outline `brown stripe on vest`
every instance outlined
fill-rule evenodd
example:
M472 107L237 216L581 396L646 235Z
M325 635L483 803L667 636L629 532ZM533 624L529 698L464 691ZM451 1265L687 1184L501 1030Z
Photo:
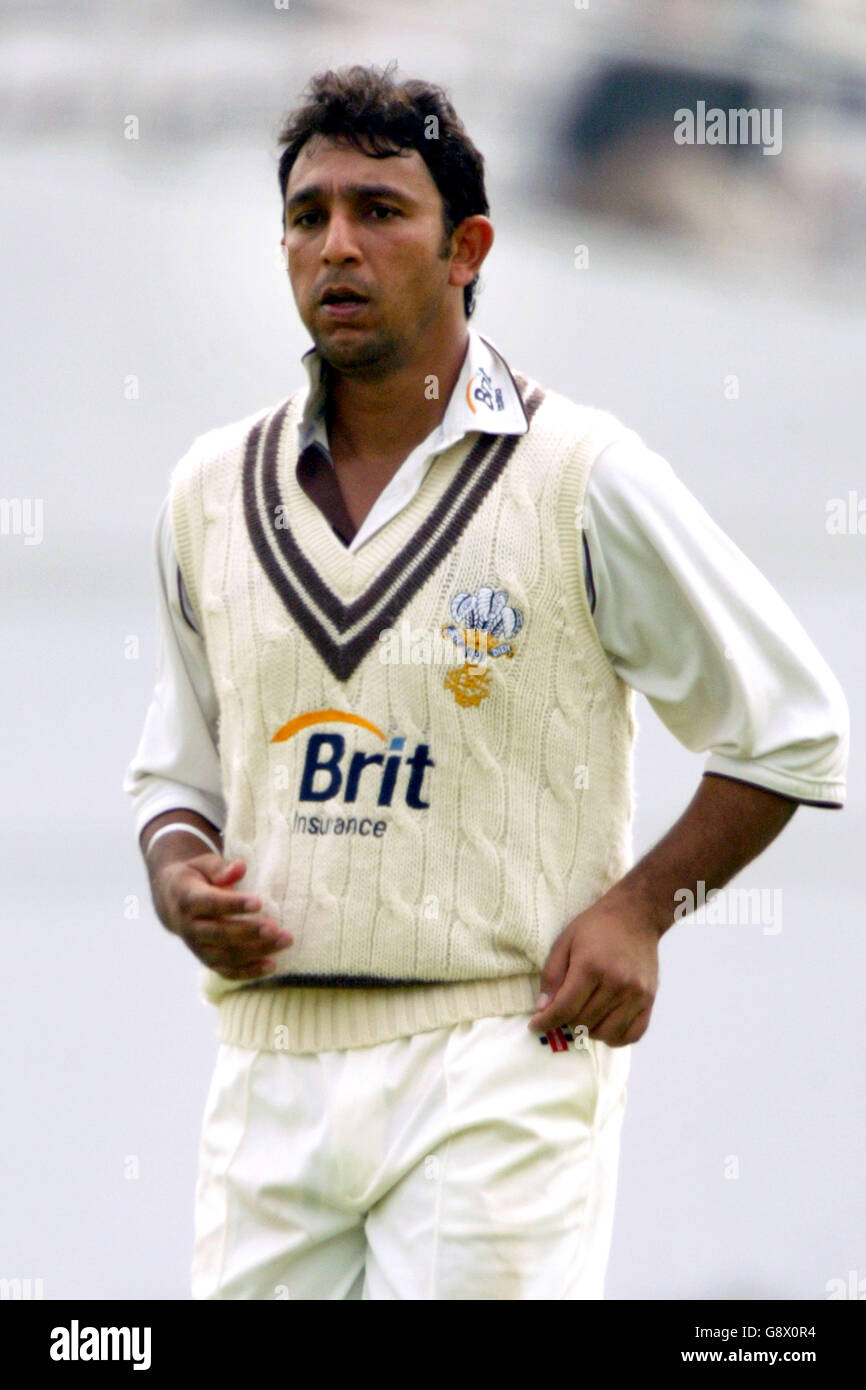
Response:
M243 469L243 508L252 547L281 601L337 680L347 680L378 640L381 630L394 626L402 611L454 546L483 499L506 466L522 436L481 434L442 497L409 541L359 597L346 605L328 586L303 553L290 527L276 528L277 508L288 514L277 479L279 446L289 404L287 400L267 419L254 426L247 439ZM539 386L525 399L526 379L515 375L529 424L545 396ZM315 606L341 634L357 626L369 612L370 621L350 638L335 641L314 611ZM286 573L274 552L275 547L290 573ZM257 487L261 487L263 506L257 502Z
M269 529L263 532L278 548L283 558L294 573L301 588L312 603L329 616L333 624L343 633L357 624L381 599L413 557L417 558L420 545L430 536L455 504L460 492L466 489L472 475L496 442L498 436L485 434L479 438L429 518L363 593L349 604L344 604L322 578L301 549L290 528L276 528L268 519L276 514L276 507L285 505L277 482L277 460L285 407L280 407L278 422L274 417L265 439L261 472L261 483Z

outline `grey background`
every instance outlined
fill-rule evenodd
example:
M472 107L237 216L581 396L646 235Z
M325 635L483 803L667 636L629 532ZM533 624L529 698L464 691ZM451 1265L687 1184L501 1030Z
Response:
M588 59L592 20L560 4L532 23L519 6L451 5L395 7L293 4L288 14L253 5L7 6L0 58L4 210L2 216L4 443L2 496L44 499L43 543L2 535L4 681L0 690L7 792L0 805L4 908L0 1277L42 1278L46 1298L187 1298L197 1138L215 1051L213 1011L197 1001L197 963L156 921L121 782L151 698L156 651L152 527L174 463L197 434L283 397L301 381L299 357L308 344L277 257L279 208L273 140L277 122L313 70L350 61L388 61L445 83L487 160L496 237L474 321L518 368L574 398L613 410L658 451L783 595L838 676L849 700L854 734L846 810L800 809L782 835L734 884L783 891L783 931L682 923L663 938L661 986L649 1032L634 1050L607 1297L825 1299L829 1279L866 1276L862 1017L864 801L858 735L866 694L866 536L826 534L826 501L863 486L863 276L834 257L734 246L716 252L592 216L539 188L552 97ZM640 700L635 848L641 855L681 813L695 790L705 760L678 745ZM574 270L574 245L590 247L590 269ZM138 114L140 139L123 139L123 119ZM727 374L740 377L740 399L724 398ZM140 399L123 398L127 375L139 377ZM724 1176L733 1154L740 1177Z

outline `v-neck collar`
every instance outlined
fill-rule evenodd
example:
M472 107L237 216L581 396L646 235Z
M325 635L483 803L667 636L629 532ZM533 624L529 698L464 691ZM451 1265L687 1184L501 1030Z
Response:
M248 435L243 463L243 507L249 537L256 555L279 598L337 679L347 680L376 643L382 630L394 625L410 600L456 543L483 498L501 474L524 435L472 433L441 454L406 507L356 552L350 552L334 533L329 523L298 483L296 475L297 423L303 393L295 394L257 423ZM527 380L513 372L529 423L545 395L538 386L527 396Z

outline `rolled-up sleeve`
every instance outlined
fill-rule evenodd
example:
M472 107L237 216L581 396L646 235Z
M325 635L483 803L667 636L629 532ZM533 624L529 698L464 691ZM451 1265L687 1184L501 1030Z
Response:
M584 524L596 601L593 617L602 644L621 679L645 695L654 711L685 748L709 753L703 772L735 778L817 807L840 808L845 802L850 729L848 704L839 682L796 617L761 572L714 521L666 462L634 436L605 448L590 472L584 507Z
M218 705L202 638L193 625L193 619L180 582L167 496L159 513L152 538L157 579L157 648L156 683L137 749L125 772L123 790L132 800L137 837L150 820L168 810L185 809L196 811L221 830L226 820L218 745Z

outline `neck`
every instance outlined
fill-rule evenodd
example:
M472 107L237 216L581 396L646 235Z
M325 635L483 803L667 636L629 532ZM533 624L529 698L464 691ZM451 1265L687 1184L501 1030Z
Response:
M458 332L440 344L427 341L416 357L383 376L373 379L347 376L335 371L329 371L327 419L330 446L335 463L397 467L408 455L441 421L463 365L469 342L468 330L464 320ZM431 390L431 377L436 379L437 390Z

